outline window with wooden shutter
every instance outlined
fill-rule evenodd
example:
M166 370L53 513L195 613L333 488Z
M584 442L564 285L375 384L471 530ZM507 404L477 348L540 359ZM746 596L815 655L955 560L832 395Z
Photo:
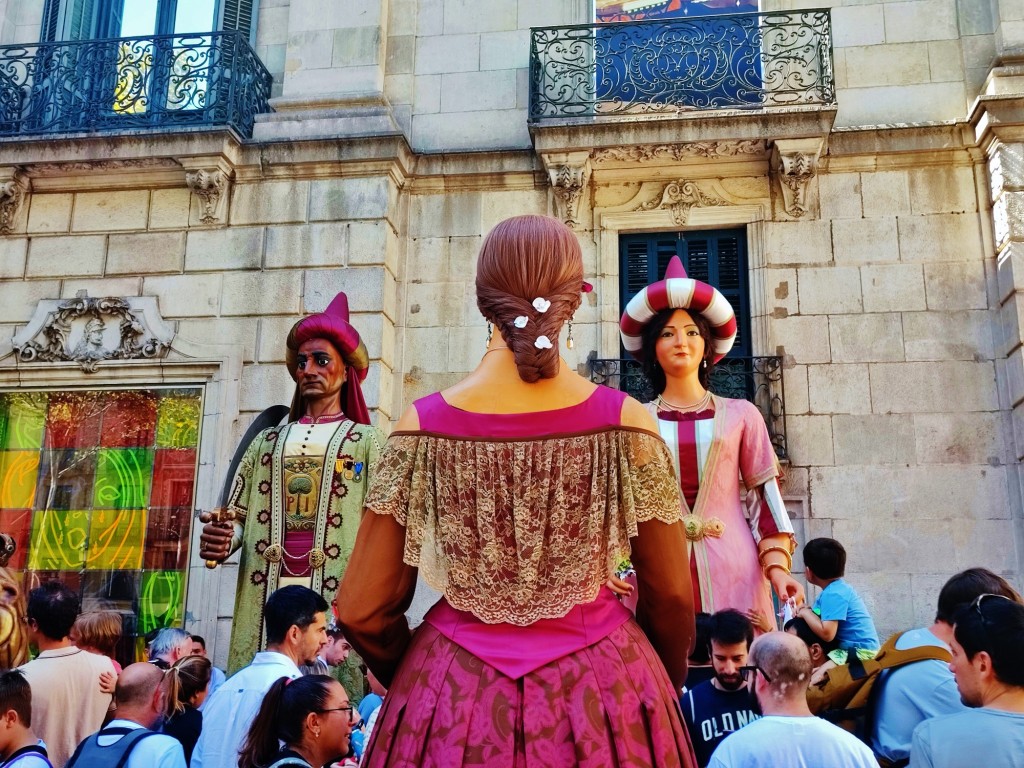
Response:
M222 11L220 29L225 30L238 30L243 32L249 40L251 44L255 45L256 19L258 8L258 0L222 0Z
M717 288L732 305L736 315L738 330L737 339L728 357L748 357L753 355L749 329L750 323L746 238L745 230L739 229L620 235L621 308L643 287L663 278L669 261L674 256L680 256L689 277L707 282Z

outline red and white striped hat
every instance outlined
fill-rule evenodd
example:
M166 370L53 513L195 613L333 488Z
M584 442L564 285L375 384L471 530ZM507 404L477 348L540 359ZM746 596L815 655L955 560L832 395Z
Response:
M684 309L701 314L710 323L713 337L714 362L718 362L732 347L737 334L737 326L733 308L717 289L706 283L688 278L680 258L674 256L667 266L665 278L646 287L637 293L628 303L620 321L620 332L625 349L636 359L642 358L642 331L658 312L667 309Z

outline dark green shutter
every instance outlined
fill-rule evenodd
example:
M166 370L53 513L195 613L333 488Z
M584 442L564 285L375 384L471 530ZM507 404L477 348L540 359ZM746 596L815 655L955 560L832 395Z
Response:
M48 42L89 39L93 36L95 21L95 0L46 0L41 27L41 41Z
M255 44L256 16L258 9L258 0L222 0L221 30L238 30L244 33L251 44Z

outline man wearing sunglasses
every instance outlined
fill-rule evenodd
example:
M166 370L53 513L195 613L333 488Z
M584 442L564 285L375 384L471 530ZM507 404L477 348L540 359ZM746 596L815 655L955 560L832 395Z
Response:
M771 632L757 638L751 647L748 665L741 667L741 673L753 689L763 713L762 717L725 738L712 755L710 768L812 768L820 766L831 768L879 768L870 748L850 733L811 714L807 704L806 694L811 674L811 662L807 646L798 636L782 632Z
M983 594L956 615L953 638L950 643L952 659L950 665L963 703L972 709L961 713L933 718L919 725L913 733L910 763L915 768L951 768L982 765L986 768L1021 768L1024 763L1024 607L1000 594Z

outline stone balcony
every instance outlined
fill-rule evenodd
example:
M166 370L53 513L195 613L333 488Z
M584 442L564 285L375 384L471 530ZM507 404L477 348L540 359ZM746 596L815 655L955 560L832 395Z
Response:
M224 129L234 132L240 141L251 138L256 115L270 111L271 76L240 31L9 45L0 47L0 138L42 138L60 134L124 133Z

